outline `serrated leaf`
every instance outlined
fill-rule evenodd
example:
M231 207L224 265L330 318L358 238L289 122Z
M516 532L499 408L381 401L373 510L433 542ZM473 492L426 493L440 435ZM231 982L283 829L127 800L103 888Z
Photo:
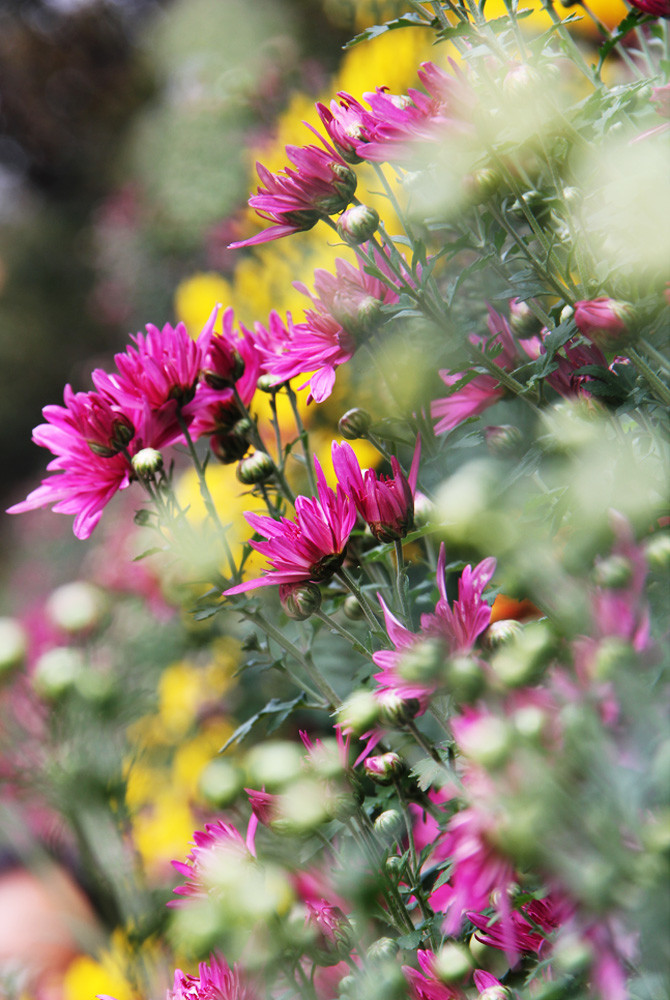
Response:
M302 691L296 698L283 702L276 698L271 699L262 709L239 726L218 752L222 753L234 743L240 743L251 731L257 722L264 716L274 716L279 718L273 719L271 731L277 728L296 707L304 706L307 702L306 692Z
M418 761L413 767L411 771L412 776L416 778L418 786L422 791L426 791L435 783L444 782L445 774L445 766L438 763L429 756Z
M436 24L434 20L430 22L422 18L419 14L408 12L401 17L380 25L374 25L366 29L347 42L342 48L346 49L350 48L360 43L374 38L389 31L404 27L419 27L430 28Z

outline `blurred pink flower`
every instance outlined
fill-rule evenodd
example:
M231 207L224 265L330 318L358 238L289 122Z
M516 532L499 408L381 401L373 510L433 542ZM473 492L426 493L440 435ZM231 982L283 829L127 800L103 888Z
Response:
M489 626L491 615L491 606L483 599L483 592L493 576L496 568L496 560L488 557L473 568L469 564L464 568L458 583L458 598L450 607L447 595L446 584L446 550L443 542L439 553L436 578L440 597L436 605L434 614L423 613L421 617L422 630L429 636L446 640L450 653L468 652L473 648L478 636Z
M465 994L457 987L444 984L436 978L435 967L435 954L429 950L417 949L417 959L422 971L420 972L407 965L402 966L402 970L409 984L412 1000L465 1000Z
M261 182L256 195L249 197L249 204L260 217L276 224L247 239L230 244L231 249L255 245L280 238L297 232L311 229L319 219L343 211L348 205L356 187L356 176L336 151L328 146L324 149L311 145L300 147L290 145L286 147L287 155L294 167L286 167L277 174L273 174L259 162L255 165Z
M494 376L487 374L478 374L466 384L445 398L434 400L431 404L431 416L436 420L435 433L440 434L450 431L468 418L478 415L504 397L505 390ZM471 335L469 339L471 343L483 350L486 344L490 346L499 345L502 349L494 359L496 365L505 370L511 370L515 365L520 354L507 320L489 306L488 328L491 336L487 338L481 335ZM448 388L463 380L464 373L440 370L440 377Z
M498 979L489 972L484 970L475 970L473 976L475 986L479 992L479 1000L506 1000L510 996L509 992Z
M422 637L408 629L396 618L388 608L382 597L378 594L378 598L383 610L386 628L395 649L376 651L371 658L382 671L373 676L379 685L374 694L381 701L389 694L405 702L418 701L418 708L414 714L423 714L426 710L437 685L424 681L410 680L403 677L401 667L403 655L422 642Z
M315 458L318 497L297 496L295 503L296 517L293 521L282 516L278 521L270 517L246 513L245 517L253 529L269 540L264 542L251 541L250 545L268 558L269 564L264 577L242 583L224 592L224 597L264 586L312 580L317 583L330 578L344 562L346 545L356 519L356 509L339 485L336 492L328 487L320 465Z
M644 13L663 18L670 19L670 0L629 0L631 5Z
M231 824L219 820L214 823L206 824L204 831L195 831L193 837L193 849L184 863L173 859L172 864L178 873L186 877L185 884L175 887L174 892L181 897L205 897L210 889L209 883L216 880L217 872L227 859L232 863L238 863L240 859L255 855L253 840L253 832L257 823L250 827L251 833L246 842L236 828ZM181 898L167 902L168 907L177 908L182 907L188 901Z
M232 970L221 956L211 955L209 965L203 962L199 964L198 975L187 974L178 969L175 971L172 991L167 991L166 1000L256 1000L258 994L256 990L245 978L239 966L235 964Z
M575 302L574 321L580 333L597 345L604 347L613 347L626 337L629 331L629 323L632 317L630 305L626 304L607 297L602 297L592 300Z
M505 933L495 918L471 911L467 912L467 917L478 930L476 937L480 942L500 950L505 950L510 943L506 939L506 934L512 936L515 950L520 954L543 953L548 937L574 915L575 907L564 898L549 895L543 899L533 900L511 913L510 921Z
M346 441L340 445L333 441L332 450L332 460L339 484L353 501L359 514L367 523L374 537L380 542L387 543L404 538L414 525L414 502L421 450L418 439L408 477L404 475L395 456L391 456L392 477L377 474L372 468L362 472L352 447Z

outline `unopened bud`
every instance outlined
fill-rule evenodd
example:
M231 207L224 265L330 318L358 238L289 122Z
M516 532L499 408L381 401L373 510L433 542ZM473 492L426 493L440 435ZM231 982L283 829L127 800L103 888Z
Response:
M448 984L464 979L469 973L472 967L472 956L465 945L450 942L444 945L435 955L433 963L433 972L436 979L443 983Z
M329 165L332 177L332 185L331 192L315 199L313 204L316 211L324 215L332 215L343 211L349 204L357 186L357 177L354 171L343 163L332 161Z
M0 617L0 677L21 665L25 657L27 649L27 636L22 626L15 619L8 617Z
M132 465L134 470L141 479L148 479L152 477L163 468L163 458L160 452L153 448L148 447L140 450L132 457Z
M271 394L275 394L282 384L275 376L269 373L264 373L259 376L256 385L257 389L265 393Z
M498 171L488 168L483 168L465 176L463 183L466 194L471 201L475 204L479 204L485 201L497 192L501 183L501 177Z
M98 587L86 581L77 581L63 585L52 592L46 603L45 611L51 622L59 628L72 634L88 631L99 624L105 612L107 603L104 592Z
M540 332L541 324L534 314L527 302L515 298L510 301L510 325L512 330L517 337L521 339L527 339Z
M361 604L353 594L349 594L345 599L342 609L346 617L352 621L360 621L364 616L364 611Z
M241 460L238 465L236 471L236 475L239 481L246 485L260 484L265 482L273 476L275 472L275 466L271 457L266 453L262 451L255 451L253 454Z
M523 625L515 619L501 619L490 624L486 632L486 644L491 648L495 648L509 642L522 631Z
M386 785L391 783L395 777L402 773L404 769L404 763L398 754L394 752L388 752L383 754L371 756L366 758L363 763L364 771L372 780L381 785Z
M630 304L605 297L575 302L575 323L581 334L603 349L617 347L629 340L634 320L634 310Z
M670 568L670 532L659 532L647 540L644 544L644 550L650 569L655 572L663 572Z
M508 989L501 984L495 984L484 989L479 995L479 1000L509 1000L511 995Z
M452 697L457 705L472 703L480 696L485 684L485 675L481 662L471 656L461 655L453 657L447 661L444 672L445 685L448 692Z
M524 625L512 639L497 651L491 662L492 671L505 686L512 687L522 686L536 681L554 652L554 637L547 623L541 620Z
M347 411L340 419L338 423L338 428L342 437L348 440L355 440L361 438L366 437L370 429L372 419L369 413L363 409L359 408L354 408Z
M509 98L517 99L523 97L533 94L536 90L540 81L540 77L537 71L532 67L527 64L517 64L510 69L503 80L502 86L504 94Z
M223 464L231 464L238 461L243 458L249 447L249 442L245 435L236 433L234 428L232 433L218 433L211 436L209 442L211 450L218 460Z
M522 435L520 430L516 427L512 425L499 425L497 426L488 426L484 428L484 433L486 444L490 454L494 456L503 456L513 454L517 452L522 441Z
M459 747L465 756L486 769L495 769L504 764L508 757L512 741L512 733L509 725L504 719L491 715L485 715L470 724L459 739Z
M415 717L419 709L419 703L417 699L409 698L404 698L388 690L378 693L378 698L382 721L388 725L397 725L401 726L410 721Z
M594 566L594 576L595 582L598 586L609 589L622 589L630 583L633 572L631 561L622 555L613 555L600 561Z
M389 809L382 812L375 820L373 825L376 833L384 839L390 840L394 839L399 833L402 826L402 817L399 811L395 809Z
M243 773L239 767L224 759L215 759L209 763L201 773L198 784L198 788L200 793L209 805L223 808L234 803L243 786Z
M540 739L545 731L547 723L547 716L545 711L537 705L527 705L516 710L512 717L512 722L517 733L524 739L534 742Z
M217 337L211 343L210 350L219 364L219 368L204 368L201 372L201 377L206 384L217 391L233 387L235 383L244 374L245 363L239 352Z
M80 651L71 647L55 647L41 655L36 663L33 678L33 684L38 694L46 699L55 700L73 688L78 678L85 669L83 657Z
M381 937L372 943L367 950L367 957L372 963L387 959L392 959L399 952L399 946L394 939L387 937Z
M348 208L339 218L337 224L337 231L343 241L352 246L358 245L369 240L379 226L379 214L374 208L364 205L356 205Z
M372 692L360 688L347 697L337 711L337 721L342 726L345 733L350 732L355 736L359 736L373 728L379 720L380 712L380 706Z
M385 867L388 872L399 878L406 867L405 863L402 857L398 855L389 855L385 862Z
M635 660L635 652L632 646L621 638L616 636L608 636L600 640L594 655L591 668L593 678L598 681L608 680L618 673L631 668Z
M308 619L312 614L320 609L322 597L319 585L309 580L304 583L281 585L279 589L279 594L282 606L287 616L296 621L302 621Z
M415 643L401 654L398 665L398 672L403 679L410 682L428 683L441 676L444 665L444 647L437 639L427 639Z

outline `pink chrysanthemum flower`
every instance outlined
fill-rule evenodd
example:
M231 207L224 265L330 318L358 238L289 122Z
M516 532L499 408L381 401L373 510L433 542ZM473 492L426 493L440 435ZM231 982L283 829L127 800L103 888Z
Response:
M483 970L475 970L473 976L475 986L479 992L479 1000L506 1000L510 997L510 993L496 977L490 972Z
M336 492L328 487L320 465L315 458L318 497L297 496L295 503L296 517L293 521L283 517L279 519L247 513L245 517L253 529L269 540L264 542L250 541L251 546L268 558L269 565L263 578L247 581L224 592L226 596L265 586L312 581L317 583L328 579L343 563L347 543L356 519L356 509L339 485Z
M129 346L125 352L115 355L116 373L111 375L99 369L94 371L92 377L96 390L114 403L126 408L141 405L146 402L153 411L174 400L180 405L188 403L193 397L203 363L202 340L195 341L190 337L184 323L179 323L176 327L166 324L161 330L152 324L146 325L146 334L138 333L132 337L135 346ZM206 332L215 317L213 312L201 337L206 336Z
M473 97L461 76L448 74L431 62L424 62L417 74L427 93L411 88L406 96L390 94L383 86L362 96L370 110L344 91L337 94L339 101L332 101L329 109L318 103L317 109L330 138L345 158L352 162L360 161L409 163L414 156L417 144L440 142L453 132L469 133L473 130L470 123Z
M237 963L231 969L221 956L211 955L209 964L202 962L199 966L198 975L187 974L178 969L175 971L172 991L167 992L166 1000L256 1000L258 993L245 978Z
M238 863L255 855L253 836L258 822L250 825L246 843L234 825L220 821L205 825L204 831L195 831L193 837L193 849L185 862L173 860L172 865L178 873L186 877L186 883L173 889L176 895L189 898L206 896L212 884L216 884L218 873L225 862ZM174 908L183 906L187 900L181 899L170 900L167 905Z
M632 310L629 304L604 296L591 300L575 302L574 321L581 334L594 343L605 348L614 347L629 336L630 323L632 319Z
M250 196L249 205L254 208L259 216L276 224L248 239L230 244L231 249L255 245L312 228L319 219L341 212L347 207L356 188L356 175L333 148L325 144L325 149L310 145L304 147L286 146L286 153L294 167L285 167L279 174L273 174L259 162L255 165L261 182L256 195Z
M447 985L436 978L435 967L435 953L429 950L417 949L417 959L422 971L420 972L407 965L402 966L402 970L409 984L412 1000L465 1000L465 994L457 987Z
M449 605L446 588L446 549L442 542L438 559L436 579L440 597L436 605L434 614L422 614L421 619L422 630L429 636L446 640L450 654L468 652L473 648L478 637L489 625L491 616L491 606L483 599L483 592L492 578L496 568L496 559L488 558L473 567L469 565L464 568L458 583L458 600Z
M505 934L500 924L495 918L471 911L467 913L468 920L478 929L476 936L478 941L500 950L505 950L509 943L505 938L511 934L514 948L519 954L544 953L547 938L574 915L575 908L564 897L548 896L540 900L532 900L510 914L510 921Z
M51 474L23 501L8 508L12 515L51 505L55 512L74 515L73 533L80 539L88 539L98 523L104 508L118 491L127 488L134 474L129 457L145 447L160 448L174 440L174 431L171 417L165 421L165 413L152 413L146 403L135 401L134 405L122 407L96 392L74 393L68 384L64 392L65 406L49 405L42 410L47 422L36 427L33 433L33 442L51 451L55 457L46 468Z
M423 714L428 706L430 698L436 689L436 685L421 681L409 680L403 677L401 666L403 655L414 648L422 641L422 637L403 626L387 607L382 597L377 595L383 610L387 632L394 646L394 650L379 650L373 654L373 661L382 671L374 676L379 686L374 695L381 701L390 694L405 702L416 701L418 705L415 714Z
M277 383L286 382L293 378L312 373L298 388L310 387L309 401L323 402L331 393L335 382L335 369L350 360L356 345L335 318L326 313L311 313L309 320L298 324L294 323L289 313L286 325L274 310L265 329L256 323L257 345L263 359L262 365L265 371L274 377Z
M374 470L368 469L363 473L353 450L347 441L340 445L333 441L332 450L332 461L339 483L354 502L358 512L368 525L373 535L378 541L386 543L403 538L414 526L414 503L420 456L420 442L417 442L408 478L404 475L395 456L391 457L393 476L378 476Z
M238 333L234 329L234 310L228 307L223 314L221 334L215 334L212 328L201 335L203 357L201 379L196 388L194 399L183 408L183 415L190 421L189 431L194 440L205 435L226 435L243 415L236 398L237 393L245 407L249 406L254 396L261 369L261 358L253 334L240 323Z
M547 376L546 381L559 395L565 398L573 398L579 396L589 396L589 384L592 380L592 375L580 373L579 369L590 365L604 367L608 367L606 358L595 344L585 344L573 339L567 342L553 357L558 368ZM529 357L535 359L547 352L542 341L547 332L543 330L540 336L519 342Z
M487 374L478 374L465 385L455 390L450 396L431 402L431 415L436 421L435 434L447 433L468 418L479 415L503 397L505 390L494 376ZM511 370L518 360L518 349L507 320L494 310L489 307L488 327L492 337L488 338L479 335L471 335L469 339L471 343L483 349L487 339L490 345L499 345L502 349L494 360L496 365L505 370ZM440 370L439 375L447 387L455 385L463 379L465 373Z

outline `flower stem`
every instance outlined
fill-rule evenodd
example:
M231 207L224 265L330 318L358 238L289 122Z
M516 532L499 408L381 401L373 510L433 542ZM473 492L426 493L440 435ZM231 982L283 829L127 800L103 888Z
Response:
M657 399L666 405L670 405L670 388L663 383L656 373L651 368L645 359L634 348L629 347L626 352L640 373L645 378Z
M361 590L349 572L343 566L336 574L341 578L349 590L358 600L371 628L375 634L383 634L380 628L379 622L375 614L374 609Z
M404 623L407 627L411 628L410 612L404 583L406 579L404 571L404 561L402 539L395 539L394 543L396 562L396 585L398 597Z
M297 398L295 393L288 382L286 386L288 396L295 420L303 451L308 479L312 496L316 496L317 492L317 487L314 472L314 466L310 450L308 433L303 423L297 404Z
M313 612L313 615L325 624L329 628L336 632L344 638L358 651L363 652L370 658L373 656L356 636L343 626L338 623L332 616L320 609Z

